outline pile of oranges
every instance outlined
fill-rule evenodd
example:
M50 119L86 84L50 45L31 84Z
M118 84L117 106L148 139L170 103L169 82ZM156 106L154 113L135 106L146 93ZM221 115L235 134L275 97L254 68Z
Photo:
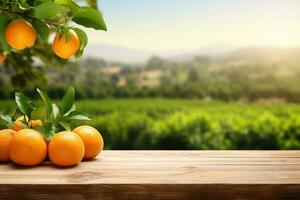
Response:
M5 39L7 44L11 47L16 50L22 50L26 48L30 47L34 44L37 37L37 33L33 26L27 21L23 19L15 19L6 26L5 31ZM80 48L80 41L77 35L74 31L71 31L68 40L65 33L57 33L54 39L52 46L53 52L58 56L64 59L67 59L74 55ZM5 55L0 54L0 64L6 59Z
M28 128L23 129L19 119L17 119L12 129L8 129L0 130L0 161L5 162L11 161L22 166L33 166L41 164L48 157L53 164L62 167L70 167L79 164L82 160L93 159L103 150L104 143L101 134L94 128L90 126L80 126L71 131L65 131L55 134L49 142L44 140L43 136L36 130ZM32 127L41 123L38 119L29 123Z

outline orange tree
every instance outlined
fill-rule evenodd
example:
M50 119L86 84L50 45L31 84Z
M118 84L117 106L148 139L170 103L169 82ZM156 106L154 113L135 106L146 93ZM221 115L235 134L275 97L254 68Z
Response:
M78 58L81 56L88 41L88 36L80 27L92 28L98 30L107 30L106 26L101 13L98 9L96 0L81 0L76 1L72 0L2 0L0 3L0 62L9 70L14 72L11 78L12 84L16 86L21 87L40 84L45 82L44 74L45 76L46 67L51 66L63 66L70 57L74 56ZM55 36L52 42L50 41L51 35Z

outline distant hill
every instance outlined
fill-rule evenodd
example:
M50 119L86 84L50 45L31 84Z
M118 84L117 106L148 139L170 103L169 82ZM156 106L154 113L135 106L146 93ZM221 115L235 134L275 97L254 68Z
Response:
M164 51L166 52L161 52L161 57L162 57L169 60L176 61L187 61L193 59L196 55L211 57L217 57L226 55L231 53L237 50L237 47L226 45L221 45L215 44L217 45L211 45L200 48L194 49L181 50L170 52Z
M85 57L100 58L111 61L116 61L126 63L139 63L146 62L150 57L154 56L158 56L168 60L176 61L191 60L194 56L198 55L202 55L213 56L225 54L230 52L237 48L231 46L221 45L215 45L207 46L202 48L194 49L172 50L157 50L159 51L150 50L136 49L116 46L110 45L97 45L91 44L87 46L85 53Z
M260 63L261 64L272 65L276 64L277 65L285 65L285 66L290 64L294 65L299 63L300 59L300 47L287 48L273 47L250 47L248 48L242 48L235 50L231 52L218 57L217 60L225 64L226 63L234 63L239 65L248 64L252 64L251 65Z
M167 60L174 61L188 61L192 59L197 55L201 56L205 56L215 58L221 61L230 61L255 62L263 62L278 61L283 59L287 59L290 61L294 61L300 57L300 47L296 48L263 47L248 47L244 48L231 46L221 45L212 45L201 48L195 49L171 50L162 50L158 51L138 49L128 48L116 46L108 45L94 45L92 44L87 47L85 54L86 59L88 57L108 60L109 61L115 61L129 64L136 63L142 63L146 62L153 56L157 56Z
M298 55L300 54L300 47L287 48L275 47L261 47L257 46L259 47L255 47L241 48L237 49L227 54L225 54L225 57L232 59L237 58L250 58L248 57L255 58L261 58L261 57L265 58L274 57L272 58L279 57L288 57Z
M109 45L98 45L90 44L86 48L84 56L87 57L98 58L102 58L109 61L116 61L126 63L134 63L143 62L149 59L153 54L154 53L149 51L143 50L127 48Z

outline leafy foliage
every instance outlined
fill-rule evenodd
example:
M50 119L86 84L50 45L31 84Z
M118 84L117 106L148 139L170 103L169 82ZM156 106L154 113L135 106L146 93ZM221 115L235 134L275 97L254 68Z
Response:
M83 110L91 115L92 120L87 123L98 129L104 137L106 149L133 149L137 150L148 149L205 149L209 150L218 149L300 149L300 106L296 104L261 104L227 103L214 101L210 102L206 102L197 100L177 100L155 99L128 99L114 100L110 99L108 100L90 100L78 101L76 104L79 110ZM5 102L0 102L0 106L12 108L13 104L7 101ZM81 116L77 114L76 118Z
M219 150L242 149L258 150L269 149L300 149L300 106L295 104L253 104L213 102L205 102L197 100L175 100L153 99L126 99L121 100L90 100L78 102L78 109L91 113L93 120L89 123L103 133L107 149L132 149L136 150L145 149L160 149L164 150L171 149Z
M34 1L30 0L16 0L14 1L0 1L0 54L3 54L7 56L4 66L15 72L11 77L12 84L18 88L24 88L25 86L40 85L45 83L44 75L46 71L45 68L49 66L59 67L64 65L66 61L54 55L50 47L49 36L53 33L58 33L65 32L67 37L71 29L76 32L80 41L80 48L76 55L77 57L81 56L88 42L88 38L85 32L78 27L73 25L71 27L70 23L98 30L108 30L101 13L97 8L97 1L91 0L82 1L66 0L38 0ZM38 38L33 47L20 51L16 51L7 44L5 38L5 28L12 20L22 18L31 23L38 33Z
M23 114L23 115L28 116L31 120L31 114L35 109L35 105L33 103L28 97L21 93L17 92L16 91L15 97L16 103L18 107Z
M41 120L43 126L34 126L33 128L40 132L46 140L50 140L54 134L62 130L71 130L70 124L75 121L86 121L91 119L85 114L76 110L75 101L75 91L73 87L69 87L69 88L62 100L61 106L59 106L55 103L53 103L46 93L38 88L37 91L41 98L44 105L37 106L33 101L22 93L16 92L15 97L16 104L18 109L25 118L20 122L26 127L30 127L30 120ZM14 115L4 114L0 114L0 125L5 126L11 128L13 125L16 119Z
M37 130L44 134L45 138L49 141L53 135L61 130L71 130L70 124L74 121L86 121L91 119L85 115L85 114L76 110L75 101L75 91L73 87L69 87L67 91L62 100L62 103L60 107L55 103L53 103L45 92L37 88L37 90L43 100L44 106L38 108L34 111L39 111L40 117L37 119L42 119L43 126L37 128Z
M77 97L82 99L99 98L125 98L154 97L196 99L216 99L224 101L240 101L245 102L268 101L275 101L300 102L300 67L300 49L293 49L291 50L282 50L282 54L262 53L249 52L250 56L240 56L235 53L224 58L197 57L191 60L174 62L156 57L150 59L147 63L137 65L112 62L100 59L83 59L79 62L67 64L64 70L60 70L52 69L48 71L48 81L49 85L43 88L51 97L58 98L63 96L67 85L72 84L75 88L77 93ZM11 95L12 87L8 84L5 76L0 74L0 97L8 99ZM30 96L34 96L33 92L29 90L25 92ZM3 70L2 74L10 73ZM260 56L261 60L257 59Z

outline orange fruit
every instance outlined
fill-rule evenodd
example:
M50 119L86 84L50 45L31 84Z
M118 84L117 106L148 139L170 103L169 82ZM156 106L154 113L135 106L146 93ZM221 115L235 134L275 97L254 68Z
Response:
M6 56L2 54L0 54L0 64L4 62L6 60Z
M6 41L9 45L15 49L20 50L24 49L33 45L37 37L37 33L30 23L23 19L17 19L9 23L5 30L5 37Z
M3 162L10 161L9 152L9 147L11 140L12 136L16 132L10 129L2 129L4 130L0 130L0 161L5 161Z
M24 119L24 116L20 116L22 117L17 118L15 122L14 123L13 127L11 128L15 131L18 131L24 129L24 127L21 121L25 120Z
M14 124L12 128L14 131L18 131L21 130L25 128L23 125L21 121L24 120L24 116L22 116L18 118L17 119ZM31 128L37 126L42 126L43 124L41 120L30 120L29 123L29 127Z
M43 162L45 159L47 155L47 145L42 135L38 132L34 130L30 129L22 129L12 136L11 142L9 148L9 152L10 158L14 163L25 166L32 166L37 165Z
M63 167L67 167L76 165L80 163L83 158L84 154L84 146L83 142L80 137L76 134L70 131L62 131L64 132L57 133L52 139L49 144L48 149L48 154L50 159L55 165Z
M80 41L78 37L75 32L71 31L70 32L70 36L68 42L66 40L65 33L57 33L54 39L52 47L53 50L56 55L64 59L67 59L74 55L78 50L80 47Z
M83 142L85 147L85 150L84 159L90 159L95 157L103 150L104 142L102 136L98 131L98 130L90 126L80 126L73 130L73 132L79 135Z
M43 126L43 124L41 120L30 120L29 122L29 126L32 127L39 126Z

